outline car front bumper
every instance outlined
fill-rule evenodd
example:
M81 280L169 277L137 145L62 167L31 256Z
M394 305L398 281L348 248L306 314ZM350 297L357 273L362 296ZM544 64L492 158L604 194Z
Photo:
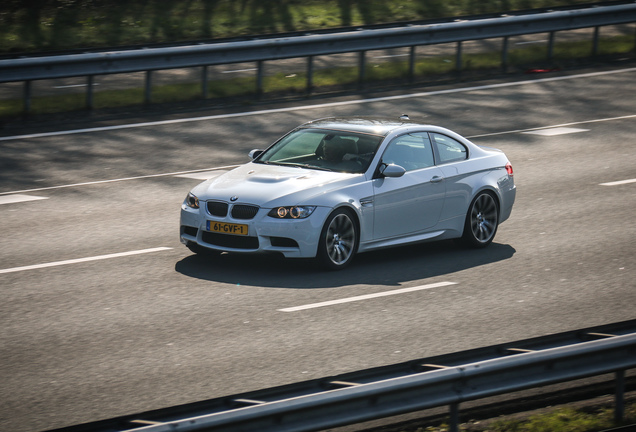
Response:
M235 220L230 217L218 218L210 216L205 210L205 203L201 203L201 208L194 209L184 204L181 209L180 224L180 242L186 245L195 245L212 250L224 252L253 253L279 253L289 258L311 258L316 256L319 239L323 224L329 213L330 209L325 207L317 207L311 215L304 219L278 219L268 216L269 209L260 209L254 218L250 220ZM238 235L213 232L208 229L208 220L212 223L219 222L229 224L247 225L247 235Z

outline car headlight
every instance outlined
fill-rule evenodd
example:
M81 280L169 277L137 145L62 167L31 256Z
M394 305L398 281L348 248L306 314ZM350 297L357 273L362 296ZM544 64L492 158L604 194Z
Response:
M316 207L314 206L289 206L287 207L277 207L271 210L268 214L268 216L279 219L303 219L308 217L312 214Z
M190 192L187 196L184 202L185 205L191 208L195 209L199 209L199 201L197 197L194 194Z

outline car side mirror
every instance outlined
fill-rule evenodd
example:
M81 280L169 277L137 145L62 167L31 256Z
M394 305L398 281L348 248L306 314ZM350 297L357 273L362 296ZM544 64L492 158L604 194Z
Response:
M259 157L263 152L263 150L255 149L254 149L249 152L249 157L253 160Z
M407 171L402 166L394 164L385 164L380 169L380 173L385 177L394 178L398 178L404 175Z

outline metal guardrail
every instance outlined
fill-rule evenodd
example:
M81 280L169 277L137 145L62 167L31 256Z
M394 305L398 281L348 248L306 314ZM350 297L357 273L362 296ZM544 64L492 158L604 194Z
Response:
M461 70L461 43L465 41L495 38L504 38L502 53L502 65L507 63L507 41L509 37L537 33L550 33L548 44L548 59L552 56L555 32L595 27L593 55L597 52L599 27L636 22L636 3L610 6L600 6L564 11L545 11L540 13L515 16L508 15L492 18L392 28L366 29L336 33L307 35L285 38L271 38L248 41L215 43L186 46L90 53L0 60L0 83L25 81L24 97L26 112L30 109L31 81L35 80L87 76L87 107L92 108L93 77L99 75L146 71L146 103L151 101L152 71L180 68L203 67L201 82L203 98L207 96L207 66L247 62L258 62L256 93L262 93L263 63L267 61L294 58L307 58L307 91L311 92L313 85L313 58L317 56L353 52L359 53L359 81L364 82L365 51L411 47L409 72L413 77L416 46L457 42L456 68Z
M625 371L636 367L636 319L614 324L525 340L356 372L175 407L60 429L55 432L105 432L122 431L147 432L217 431L301 432L316 431L446 405L450 406L451 431L458 431L460 403L525 389L610 373L616 376L615 417L619 421L623 418L624 404Z

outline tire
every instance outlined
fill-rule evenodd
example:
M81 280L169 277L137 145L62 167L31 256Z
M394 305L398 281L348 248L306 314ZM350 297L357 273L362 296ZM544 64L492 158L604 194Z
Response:
M329 215L324 225L320 235L317 256L318 261L326 268L332 270L341 270L348 266L352 261L357 252L359 241L359 230L355 218L350 211L343 209L338 209Z
M493 241L498 227L499 215L498 203L494 195L490 192L481 192L472 201L467 212L462 240L466 245L476 248L482 248L487 246Z

